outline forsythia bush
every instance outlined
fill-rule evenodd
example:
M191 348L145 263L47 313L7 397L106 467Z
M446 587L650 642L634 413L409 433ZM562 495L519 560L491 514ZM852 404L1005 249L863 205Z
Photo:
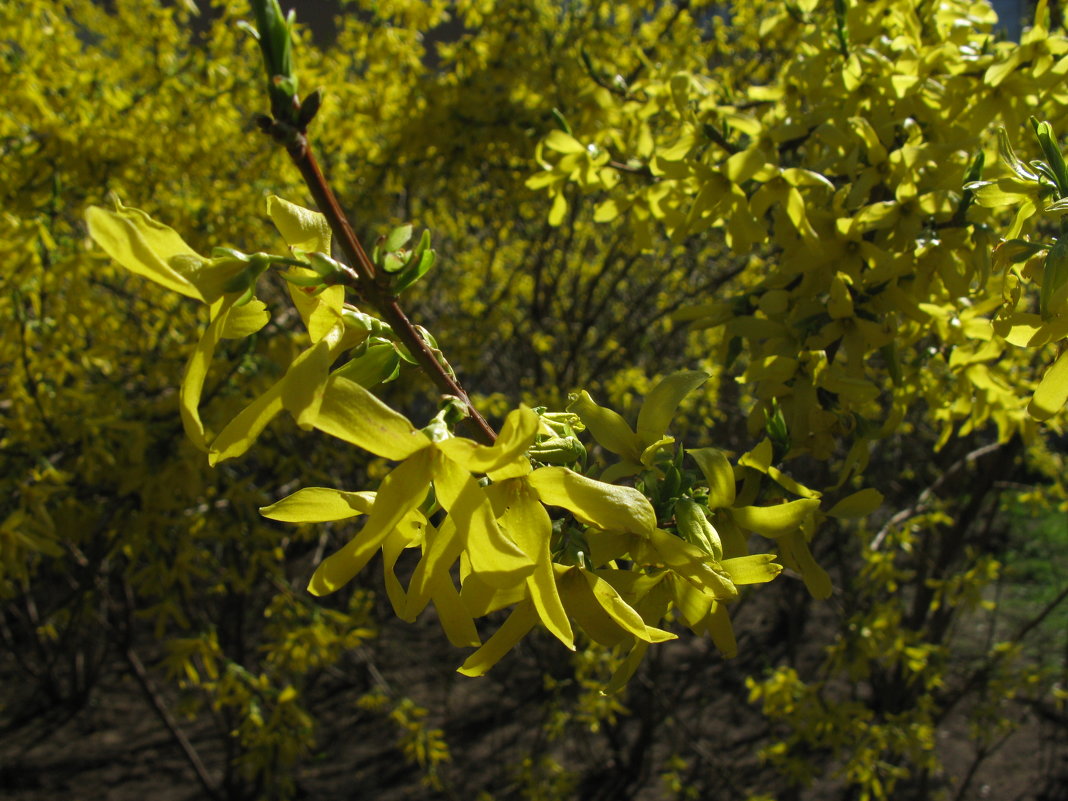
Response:
M1025 469L1044 478L1032 502L1060 503L1062 460L1045 446L1068 396L1068 271L1060 224L1068 176L1057 140L1068 43L1042 4L1021 44L999 41L985 3L664 4L484 2L356 4L325 51L266 2L257 5L257 34L234 24L250 10L231 3L193 32L195 4L166 8L130 0L108 10L38 1L0 9L11 98L3 116L5 336L3 562L6 646L37 690L4 710L14 725L85 702L111 654L120 655L214 797L290 797L303 760L318 748L313 698L378 645L362 570L380 554L384 595L396 616L412 622L431 606L466 676L484 675L511 652L542 648L541 629L575 654L570 679L545 678L551 744L579 729L608 732L622 793L651 761L678 796L708 794L697 748L676 736L669 759L636 739L626 764L616 733L640 703L602 699L635 683L681 682L659 654L687 629L745 665L732 703L759 702L770 728L760 754L800 788L834 764L848 797L925 796L942 781L935 732L957 706L998 732L1010 725L1005 699L1042 696L1044 682L1013 644L995 643L963 666L951 662L955 621L981 614L1002 553L991 525L1004 481ZM369 665L357 706L397 725L400 751L440 790L450 749L419 706ZM592 768L560 764L542 742L520 758L511 782L566 798ZM177 711L214 718L227 749L224 765L203 767L169 711L161 681L182 692ZM838 611L827 649L794 665L813 608L794 588ZM316 183L308 142L368 246L363 255ZM777 611L780 627L748 636L731 619L761 601ZM430 52L422 35L451 19L463 30ZM775 787L762 769L739 796ZM653 714L638 714L642 737L658 725ZM415 379L420 370L437 383L436 397Z

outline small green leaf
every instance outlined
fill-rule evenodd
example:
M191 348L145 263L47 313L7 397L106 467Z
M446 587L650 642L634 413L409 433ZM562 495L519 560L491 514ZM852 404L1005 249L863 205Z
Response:
M415 283L432 268L436 260L436 251L431 249L422 252L418 259L412 259L406 268L395 277L393 287L394 294L398 295Z
M392 342L380 343L368 345L364 352L351 360L334 372L334 375L345 378L369 389L393 379L399 374L400 358Z
M405 267L406 260L403 254L399 254L395 252L386 252L381 261L381 265L385 272L390 273L396 273Z
M414 228L412 224L408 223L394 228L387 234L382 246L382 249L387 252L400 250L408 243L412 236Z

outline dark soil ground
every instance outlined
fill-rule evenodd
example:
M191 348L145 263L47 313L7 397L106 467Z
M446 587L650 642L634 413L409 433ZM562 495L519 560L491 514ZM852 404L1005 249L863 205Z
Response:
M431 621L418 624L387 623L373 649L354 660L352 676L362 675L371 660L384 681L416 700L445 731L454 758L444 771L444 790L435 790L420 782L421 771L406 762L396 745L397 731L385 717L356 708L355 701L369 686L342 678L325 684L315 706L319 718L321 754L304 764L297 779L299 797L328 800L476 799L483 790L500 799L522 798L514 781L514 758L536 738L545 718L538 670L564 654L547 645L542 655L528 652L500 666L485 679L467 679L453 672L461 654L447 646ZM722 787L722 792L700 798L744 799L750 793L765 792L781 801L847 798L829 770L806 791L776 793L773 771L756 760L754 743L767 733L761 718L746 701L742 675L704 642L690 639L665 646L665 659L674 672L703 671L710 685L691 691L687 699L660 697L645 686L613 733L571 738L553 754L563 764L579 770L579 781L571 792L575 799L672 799L658 775L671 748L682 736L703 761L697 768L717 778L703 784ZM0 740L0 797L14 801L191 801L208 797L175 740L148 703L123 659L109 662L87 704L71 715L56 708L5 732ZM947 798L1046 801L1068 800L1068 723L1053 710L1018 706L1019 728L978 755L963 716L952 717L938 734L938 747L947 773L937 781ZM198 750L209 778L222 776L224 754L212 719L178 720L183 732ZM620 761L620 753L632 753L648 718L652 735L637 771ZM892 797L906 799L935 798L934 789L897 791ZM5 695L20 682L9 669L4 676ZM624 749L615 748L612 737L622 740Z

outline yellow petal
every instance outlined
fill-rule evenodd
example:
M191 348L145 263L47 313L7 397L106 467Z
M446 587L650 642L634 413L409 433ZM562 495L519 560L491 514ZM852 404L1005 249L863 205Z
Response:
M803 499L767 507L749 506L729 509L729 513L733 520L741 527L769 538L777 538L799 531L802 524L819 506L819 501L815 499Z
M324 215L272 195L268 197L267 206L268 215L290 247L309 253L314 252L331 254L331 230Z
M423 538L425 531L429 524L419 510L411 510L385 539L382 544L383 574L387 595L395 612L399 617L406 605L406 596L402 585L394 572L396 563L404 549ZM374 493L362 493L370 496ZM463 645L469 645L468 641Z
M728 559L722 561L721 566L730 576L731 580L736 584L743 585L758 583L765 583L772 580L782 572L782 566L774 562L775 556L771 554L757 554L748 556Z
M212 358L235 298L231 296L228 300L222 302L213 307L213 317L190 357L185 369L181 386L179 410L185 432L192 442L201 450L208 451L208 442L205 428L199 414L199 405L205 380L210 367Z
M738 592L726 571L717 570L713 561L700 549L665 531L657 529L650 535L650 542L661 562L705 592L717 598L728 599L737 597Z
M251 402L227 424L211 442L209 452L209 464L214 466L222 461L244 454L271 420L283 411L282 390L282 382L277 382Z
M449 458L470 472L485 474L498 470L514 462L530 448L538 431L539 420L537 414L526 406L508 413L496 442L491 446L485 446L463 438L455 438L443 441L437 445Z
M310 427L309 422L316 419L328 376L329 368L344 344L341 340L344 330L343 326L337 325L332 333L296 358L281 379L253 401L225 426L210 445L209 462L213 466L224 460L242 455L248 450L269 422L284 409L290 411L302 427Z
M633 488L608 484L590 479L566 468L553 466L541 468L530 474L526 479L537 492L543 503L568 509L583 523L607 530L615 530L639 534L650 534L656 527L655 512L646 497Z
M260 330L271 319L264 303L256 298L248 303L240 307L232 309L221 334L221 338L230 339L238 339L246 337Z
M701 371L681 371L665 377L646 395L637 419L637 435L643 447L659 441L668 429L679 404L687 395L706 381L710 375Z
M1060 354L1056 361L1046 372L1042 378L1027 408L1030 415L1038 420L1045 420L1051 417L1063 408L1068 398L1068 349Z
M444 632L452 645L459 647L477 647L481 642L473 620L463 604L450 576L446 575L437 575L431 587L432 599Z
M553 130L547 135L543 141L545 147L558 152L566 154L573 154L586 152L584 146L572 136L560 130Z
M352 492L322 487L303 488L268 506L259 509L261 516L277 521L298 523L309 522L324 522L346 519L370 512L375 496L374 492Z
M567 407L567 411L577 414L595 439L601 446L631 462L639 463L643 448L637 435L617 412L597 405L586 391L582 389L571 401Z
M525 578L534 570L534 560L503 534L497 524L489 497L464 469L435 450L434 482L439 502L449 512L463 541L473 569L486 583L502 589L523 583Z
M547 220L551 226L556 227L562 223L567 211L567 201L562 189L555 193Z
M435 528L428 527L423 546L423 553L410 582L404 611L399 617L409 622L414 621L433 596L435 582L447 578L451 584L451 569L463 550L463 541L459 536L453 519L447 516L440 526Z
M627 656L618 666L602 692L606 695L612 695L622 690L633 676L637 670L649 647L647 643L640 641L636 641Z
M646 625L640 615L623 599L612 585L594 573L578 567L569 568L559 565L554 565L558 580L561 594L573 620L594 640L604 645L611 646L637 639L647 642L660 642L677 638L674 634Z
M326 388L330 367L340 352L345 331L344 323L339 322L321 339L294 360L281 381L281 396L284 408L292 414L301 428L310 428L317 420Z
M327 382L318 414L314 421L314 427L384 458L400 461L431 444L429 439L415 429L405 417L392 409L363 387L342 377L334 376Z
M524 600L527 596L527 589L525 583L519 583L503 589L492 586L481 579L478 573L473 572L463 578L460 598L465 608L472 617L483 617L495 611L512 606Z
M559 590L572 620L594 641L609 647L625 642L634 642L636 638L612 619L597 600L589 584L582 574L582 569L578 567L566 567L558 564L554 564Z
M828 516L839 518L858 518L865 517L879 508L883 501L883 495L875 489L866 488L847 496L834 505L827 513Z
M708 508L712 510L729 507L734 503L736 487L734 471L725 454L720 450L713 448L690 449L685 452L697 463L709 487Z
M521 478L503 483L503 488L507 495L507 509L498 522L523 551L535 559L535 569L526 580L526 588L542 624L567 647L574 650L574 635L558 591L550 553L552 526L549 516L539 501L536 493Z
M307 329L312 342L316 342L320 339L341 320L345 288L340 285L332 286L317 294L308 291L308 288L286 283L289 293ZM315 275L313 270L293 267L293 272L300 276L311 277Z
M828 598L832 593L833 587L829 577L825 570L817 564L813 557L803 533L799 531L781 538L779 542L784 551L783 556L784 561L791 561L801 575L807 589L813 597L820 600Z
M475 677L483 675L517 644L533 627L537 620L533 606L528 600L515 607L500 628L476 651L464 662L458 672L468 676Z
M672 599L687 625L694 629L707 616L715 599L710 595L702 592L689 582L682 579L677 576L669 575L667 585L671 591Z
M737 657L738 649L730 619L725 605L718 602L713 605L704 623L704 629L711 637L718 650L727 658Z
M431 460L428 451L414 455L394 469L382 482L364 528L347 544L322 562L315 571L308 588L312 594L320 596L334 592L350 580L361 570L383 541L398 525L408 512L423 501L430 487L431 475Z
M89 234L106 253L125 268L171 290L203 302L208 302L187 274L175 267L175 258L178 266L190 267L195 263L203 263L207 261L193 250L174 230L154 220L142 211L120 205L117 212L94 206L89 207L86 212Z

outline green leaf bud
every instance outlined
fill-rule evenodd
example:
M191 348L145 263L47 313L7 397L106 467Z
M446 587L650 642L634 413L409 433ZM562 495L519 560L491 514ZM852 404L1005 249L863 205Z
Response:
M333 279L342 276L345 271L344 265L323 253L316 252L306 254L310 267L324 279Z
M404 247L412 237L413 227L411 224L404 224L394 228L386 235L382 246L384 251L397 251Z
M553 437L547 437L538 442L528 451L528 455L533 459L544 464L559 465L567 466L584 463L586 456L586 450L582 443L574 436L557 436Z
M685 498L678 500L675 505L675 511L678 534L686 541L703 549L717 561L721 560L723 555L722 543L718 533L708 518L703 507L691 499Z

